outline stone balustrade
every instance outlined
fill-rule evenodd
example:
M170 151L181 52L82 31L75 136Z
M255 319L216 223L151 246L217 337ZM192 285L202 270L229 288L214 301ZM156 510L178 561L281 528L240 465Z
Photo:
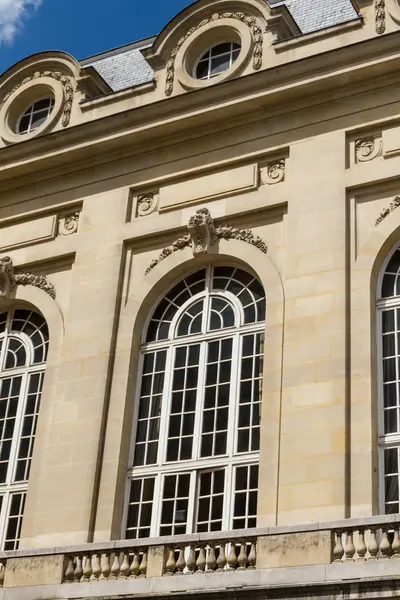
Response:
M255 569L259 573L272 573L301 566L310 569L311 577L320 572L324 577L341 579L349 576L368 577L379 565L373 566L373 561L400 558L400 514L337 521L259 528L229 532L217 532L132 540L125 540L87 544L80 546L0 552L0 587L9 588L36 585L86 584L85 593L89 598L87 587L93 582L103 583L111 589L113 580L118 585L125 585L122 580L129 580L133 589L147 590L153 578L162 578L165 589L177 584L180 590L179 576L212 574L203 579L212 587L211 579L221 584L219 578L246 577L251 579ZM396 564L389 561L387 570L397 572ZM192 586L195 590L200 584L194 576ZM168 583L170 577L176 578L176 584Z
M379 560L393 558L400 558L400 523L396 522L397 515L391 515L393 523L375 523L371 525L365 524L350 525L350 521L348 527L337 529L333 532L334 536L334 540L332 552L332 562L346 562L372 560Z
M64 583L83 583L91 581L124 579L142 577L146 577L147 565L147 548L143 551L136 549L129 549L119 552L118 551L108 552L79 553L67 557L66 566L64 573Z
M229 543L222 539L219 543L200 543L196 545L192 544L188 546L172 544L168 549L164 575L168 576L175 575L210 572L222 572L228 570L243 570L256 568L256 538L245 538L244 540L238 541L233 541Z

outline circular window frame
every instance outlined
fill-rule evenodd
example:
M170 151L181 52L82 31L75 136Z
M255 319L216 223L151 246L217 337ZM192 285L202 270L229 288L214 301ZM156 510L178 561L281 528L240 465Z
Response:
M180 84L186 89L201 89L232 78L246 66L253 51L254 43L251 31L247 24L235 19L229 18L222 18L208 23L204 26L192 34L180 47L175 60L175 71L176 77ZM241 49L237 58L233 64L225 71L209 79L198 79L193 76L194 71L194 67L200 56L210 48L227 41L234 42L241 44Z
M206 79L196 78L196 72L197 68L204 54L208 52L214 48L222 44L227 43L241 43L236 41L233 42L229 39L225 39L213 44L199 55L192 68L192 77L198 81L206 81L210 79L214 79L226 72L224 71L220 72L212 77ZM241 47L239 53L237 57L234 62L239 59ZM231 66L233 66L233 62Z
M25 115L28 110L37 103L44 100L53 100L54 102L53 106L47 116L46 121L50 118L52 114L54 109L55 101L54 95L49 93L49 94L39 97L35 98L33 102L32 102L22 111L20 115L17 119L15 125L15 133L20 136L26 136L30 132L26 132L20 133L20 125L21 121ZM41 126L39 126L30 131L35 131Z
M8 144L13 144L28 140L41 135L53 128L60 118L64 109L65 101L65 91L61 82L50 77L44 76L27 82L19 87L7 100L4 105L0 114L0 135L3 141ZM33 104L41 99L50 97L54 98L54 105L52 111L44 122L38 127L28 133L19 133L17 128L20 119L24 112Z

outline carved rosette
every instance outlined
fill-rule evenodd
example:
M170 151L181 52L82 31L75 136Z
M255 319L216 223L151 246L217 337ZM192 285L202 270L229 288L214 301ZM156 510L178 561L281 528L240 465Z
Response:
M262 184L272 185L280 182L284 180L285 176L285 159L280 159L268 163L260 169L260 176Z
M376 220L375 222L375 226L379 225L390 213L397 209L400 205L400 196L396 196L390 203L388 207L381 211L381 212L379 216Z
M356 140L355 145L355 154L356 162L366 162L374 159L382 154L382 139L371 136Z
M252 230L246 229L240 229L229 226L224 226L216 227L209 211L207 208L201 208L189 219L188 226L188 233L174 241L169 247L163 249L157 258L152 260L149 266L145 272L147 274L162 261L173 253L191 245L194 257L198 254L209 252L211 246L215 245L218 239L231 240L235 239L253 245L266 255L267 253L267 245L261 238L253 234Z
M375 25L376 33L380 35L384 33L386 28L385 5L385 0L375 0Z
M174 81L175 69L175 59L179 49L188 38L194 33L212 21L227 18L235 19L245 23L251 29L253 40L253 70L259 70L262 65L263 43L262 28L257 24L257 20L253 17L248 16L240 12L226 12L224 13L215 13L210 17L204 19L195 26L189 29L183 37L178 41L177 45L172 51L166 66L166 80L165 93L168 97L172 94Z
M153 193L148 193L146 194L138 195L136 203L136 213L138 217L143 217L149 215L155 211L158 207L158 195Z
M62 118L62 124L65 128L69 124L71 115L74 92L74 89L71 82L71 79L65 76L61 72L55 71L46 71L42 72L36 72L32 75L25 78L14 87L3 99L0 104L0 112L5 103L21 86L30 81L38 79L42 77L49 77L59 81L63 85L65 92L65 100Z
M63 236L67 236L76 233L78 229L80 215L79 211L72 212L72 214L60 217L58 225L58 235Z
M0 259L0 296L4 297L8 297L10 293L15 287L17 285L31 285L40 289L48 293L54 300L56 296L56 292L54 286L47 279L45 275L37 275L30 273L25 273L15 274L12 260L8 255Z

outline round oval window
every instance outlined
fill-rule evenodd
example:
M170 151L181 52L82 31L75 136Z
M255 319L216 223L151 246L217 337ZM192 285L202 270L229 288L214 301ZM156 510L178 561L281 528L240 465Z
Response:
M16 132L20 134L27 134L33 131L42 125L47 119L53 110L54 104L54 98L44 98L34 102L21 114L17 122Z
M210 79L222 73L231 67L239 55L241 48L240 44L233 42L222 42L210 48L200 56L195 65L194 74L197 79Z

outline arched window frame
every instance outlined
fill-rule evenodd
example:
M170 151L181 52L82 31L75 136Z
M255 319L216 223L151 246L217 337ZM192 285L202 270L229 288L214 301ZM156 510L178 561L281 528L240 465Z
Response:
M5 550L14 550L18 548L33 450L48 348L48 328L45 320L39 313L28 308L18 306L0 313L0 549ZM21 343L20 348L25 354L25 359L22 364L7 365L9 344L16 341ZM9 381L10 394L6 394Z
M172 318L166 338L148 342L146 338L152 318L161 302L177 284L177 282L163 294L148 317L143 327L141 350L137 371L142 374L146 351L166 349L165 380L163 386L160 422L159 444L156 463L134 466L135 436L138 429L139 401L135 402L134 428L125 506L124 529L129 518L131 481L141 479L154 478L153 508L150 526L141 531L138 525L136 532L126 530L126 537L145 537L181 533L172 526L171 531L166 531L161 518L163 495L162 487L166 476L189 474L190 482L188 490L187 521L185 533L196 532L196 516L199 491L199 479L204 473L224 469L224 504L221 524L215 530L224 530L233 528L240 519L234 518L234 501L240 490L235 488L236 476L240 467L247 469L248 484L246 492L249 498L252 493L257 494L257 485L252 487L250 481L254 482L254 473L258 478L259 447L242 452L238 452L238 418L239 414L238 393L241 377L239 370L241 358L240 354L244 336L254 336L253 348L259 347L252 359L261 365L258 377L259 390L258 409L261 405L263 347L265 320L245 324L244 310L237 296L228 290L211 290L210 285L214 268L211 264L206 270L206 289L195 294L183 303ZM184 345L192 347L199 344L200 348L198 381L204 382L199 386L205 386L206 348L215 340L232 340L232 371L229 383L228 427L226 452L220 455L208 456L201 456L200 440L202 423L201 410L196 408L196 423L194 427L192 458L167 461L168 426L171 415L173 359L176 349ZM223 298L232 306L234 314L234 325L220 329L208 330L206 321L209 306L213 298ZM202 332L178 338L176 334L181 319L188 309L202 299L206 302L202 322ZM248 515L241 520L242 526L237 528L256 526L256 510L253 515ZM142 375L138 381L135 398L139 399L142 380ZM197 399L203 394L201 390L197 392ZM258 281L246 271L246 275ZM140 491L143 495L144 482ZM206 527L213 527L210 521Z
M377 281L377 298L376 305L377 315L376 324L378 357L377 378L378 384L377 397L378 413L377 417L378 437L379 503L379 512L388 514L400 512L400 499L399 495L400 483L400 288L400 245L396 244L387 257L384 262ZM393 258L398 254L399 258L397 274L394 278L392 272L387 270ZM389 421L394 422L387 416L390 411L396 412L397 431L390 431ZM395 378L393 382L385 363L393 358L395 362ZM392 335L395 354L388 353L388 345L385 339ZM399 293L391 295L384 295L384 288L388 289L393 281L393 291ZM389 326L389 314L393 315L394 328ZM394 384L397 388L396 394L390 393ZM388 274L391 280L387 282Z

